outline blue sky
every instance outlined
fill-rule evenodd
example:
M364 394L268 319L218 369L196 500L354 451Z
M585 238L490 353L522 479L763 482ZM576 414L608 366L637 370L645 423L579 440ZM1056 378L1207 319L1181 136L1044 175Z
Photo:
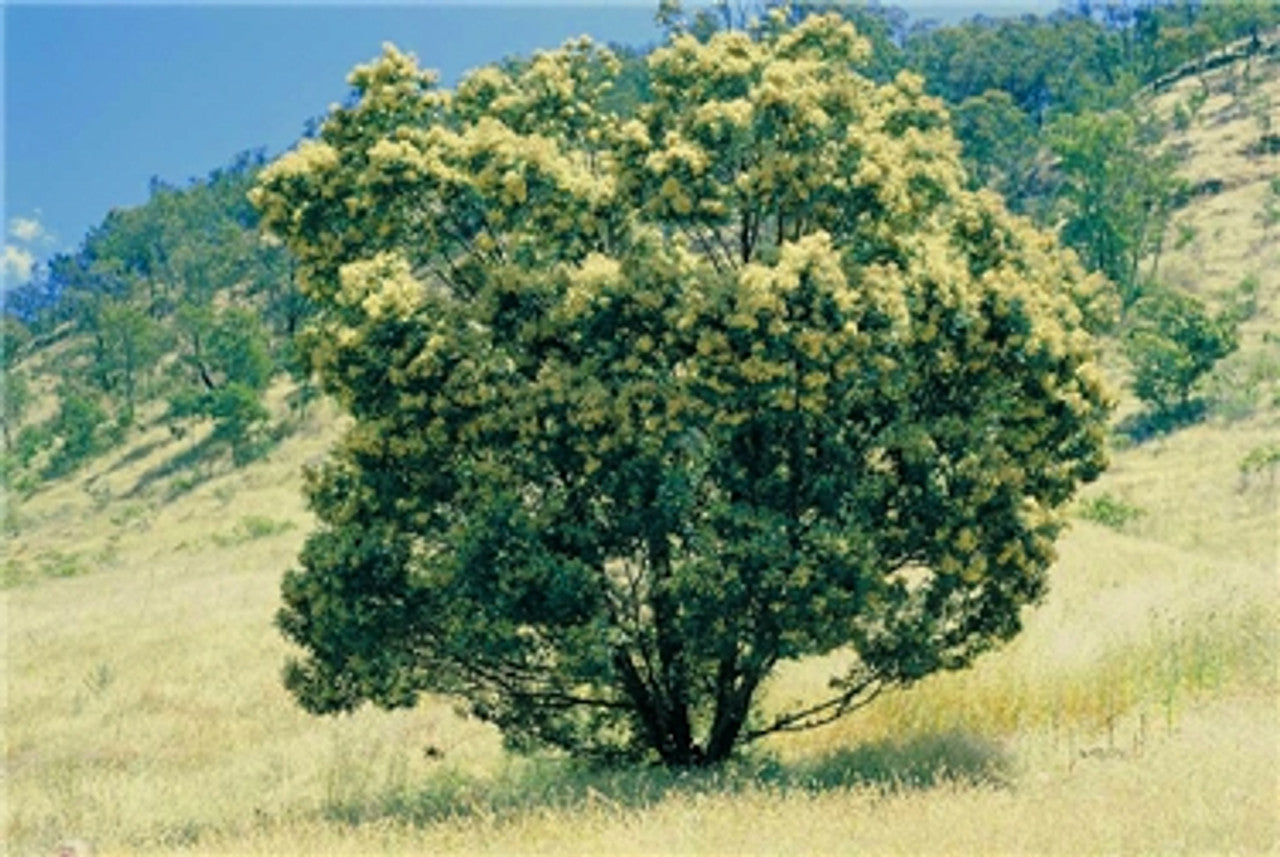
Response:
M86 230L100 222L109 209L143 203L151 176L174 183L205 174L245 149L264 147L274 155L296 142L306 122L346 95L345 75L354 65L374 57L385 40L415 52L424 66L438 69L449 86L465 71L512 54L525 54L585 33L600 41L644 45L660 38L652 18L658 2L596 0L592 2L450 4L422 2L410 5L302 3L258 5L3 3L4 172L3 193L4 254L0 262L6 288L21 284L35 264L78 245ZM901 0L897 4L922 17L954 17L975 12L1051 11L1058 0Z

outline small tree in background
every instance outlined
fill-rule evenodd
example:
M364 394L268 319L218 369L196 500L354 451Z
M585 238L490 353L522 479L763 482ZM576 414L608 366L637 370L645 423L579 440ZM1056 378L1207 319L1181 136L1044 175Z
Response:
M114 395L118 403L119 418L122 424L131 424L138 404L145 392L147 382L169 347L164 328L142 309L126 301L103 300L94 333L98 346L89 367L89 374L103 391Z
M1145 259L1157 264L1166 229L1181 182L1175 174L1175 160L1171 155L1153 150L1141 121L1126 113L1113 111L1066 116L1056 122L1049 131L1049 142L1058 159L1062 183L1057 196L1062 222L1062 241L1076 250L1089 269L1102 272L1115 283L1126 310L1142 296L1143 279L1139 268Z
M101 403L99 393L75 382L65 381L58 390L59 409L50 426L49 433L60 440L50 457L47 476L59 476L71 472L93 456L110 447L116 438L118 427L110 421L108 413Z
M31 391L25 374L17 371L17 367L31 340L31 333L20 321L7 315L0 315L0 427L6 454L12 450L16 426L20 424L31 401Z
M25 375L17 372L11 367L3 367L3 376L0 380L0 431L6 452L12 450L14 443L15 429L21 422L31 402L32 397L29 384Z
M1222 359L1238 348L1238 319L1230 310L1213 316L1202 302L1192 295L1157 286L1150 289L1131 309L1124 341L1124 352L1133 368L1132 387L1137 396L1150 407L1157 426L1169 426L1194 417L1201 410L1193 395L1197 383Z
M270 413L262 402L262 395L269 383L274 369L267 329L258 316L251 311L232 307L217 311L210 308L186 307L180 311L180 326L185 352L182 366L196 387L182 390L170 397L168 419L172 422L203 418L212 420L215 426L209 440L213 446L230 450L234 463L243 465L263 452Z
M1012 207L1025 206L1033 197L1037 181L1039 145L1036 129L1028 116L1021 111L1006 92L995 90L965 99L953 109L955 132L962 143L971 178L976 186L997 189Z
M309 474L308 495L320 522L284 583L280 627L303 651L287 668L286 685L311 712L411 705L423 691L457 694L518 747L549 745L599 757L656 758L674 766L721 761L746 741L828 723L891 687L961 666L1020 630L1022 608L1041 597L1064 503L1102 468L1107 406L1085 329L1097 284L1049 237L1009 214L994 195L969 191L943 109L909 74L880 86L852 70L867 59L867 43L836 16L812 17L791 28L777 12L757 32L675 37L649 57L648 99L629 120L601 108L617 61L583 40L512 69L482 68L449 93L395 48L353 72L351 104L331 113L318 135L265 170L252 199L299 260L298 281L319 310L304 339L322 382L355 420L327 463ZM844 650L852 657L823 698L764 716L754 705L761 684L782 661Z

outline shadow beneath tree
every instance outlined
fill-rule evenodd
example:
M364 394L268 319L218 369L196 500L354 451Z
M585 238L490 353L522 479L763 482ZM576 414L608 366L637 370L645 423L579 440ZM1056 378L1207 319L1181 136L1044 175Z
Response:
M170 500L195 488L213 476L212 462L217 452L216 446L210 439L205 438L182 450L140 474L131 489L123 495L125 499L133 499L141 496L156 483L168 480L166 499Z
M901 742L882 741L838 751L813 762L797 765L792 775L814 791L861 787L874 787L888 791L929 789L945 783L964 783L1008 786L1012 776L1012 761L1000 745L988 739L960 731L918 736Z
M149 456L158 450L172 443L174 439L167 437L155 439L136 445L123 455L105 471L109 474L119 472Z
M425 783L385 785L371 792L359 789L329 794L322 811L326 821L354 825L390 820L421 826L458 821L499 821L529 814L587 811L624 812L642 810L674 797L723 796L763 791L780 796L818 794L851 789L871 789L887 794L929 789L952 783L1005 787L1012 781L1012 760L1000 745L988 739L958 731L862 745L804 761L785 763L757 753L712 769L671 770L659 767L620 767L546 758L515 761L498 775L486 778L445 769Z
M1193 399L1181 405L1161 411L1153 410L1146 410L1123 419L1116 427L1116 432L1134 444L1141 444L1196 424L1203 421L1207 415L1207 403L1200 399Z

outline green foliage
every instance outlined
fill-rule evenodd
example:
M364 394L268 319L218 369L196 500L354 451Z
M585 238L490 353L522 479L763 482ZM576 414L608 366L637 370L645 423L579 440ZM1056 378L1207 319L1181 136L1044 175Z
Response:
M33 337L28 327L16 318L7 314L0 314L0 369L7 371L16 366L31 345Z
M21 423L31 402L32 394L25 374L7 368L0 377L0 429L3 433L3 438L6 452L13 448L13 436L16 429Z
M117 393L121 398L121 407L125 422L131 422L141 395L144 379L155 370L159 360L168 348L163 328L150 316L134 305L120 301L107 301L100 309L94 334L97 345L91 367L91 375L104 392Z
M232 382L221 387L202 392L186 391L170 398L167 419L173 422L202 418L213 420L214 427L209 439L212 449L224 449L230 452L234 464L238 466L249 463L262 455L267 450L270 413L262 403L259 392L241 382Z
M1187 131L1191 126L1194 118L1189 108L1184 104L1180 102L1174 107L1173 120L1173 124L1174 128L1180 131Z
M245 197L263 163L259 155L245 154L228 166L179 188L153 179L149 201L137 207L115 209L86 235L76 253L57 256L50 262L47 289L54 299L24 303L32 329L47 335L63 330L70 341L58 361L58 370L84 379L97 391L93 401L103 424L114 423L114 430L97 431L91 444L86 432L68 427L77 420L74 405L53 433L71 435L55 454L47 476L58 476L109 446L110 435L130 426L138 409L147 402L169 401L171 419L212 419L215 423L212 448L228 451L237 462L249 461L266 449L268 418L260 397L273 375L293 362L291 339L304 325L311 308L293 284L293 264L279 241L265 240L257 230L258 215ZM19 346L30 330L6 317L5 336ZM5 433L22 415L5 413ZM17 395L5 402L17 407L23 400Z
M905 45L908 67L920 71L930 82L930 89L955 104L992 90L1006 92L1018 109L1041 126L1058 114L1103 108L1119 102L1137 87L1136 72L1121 59L1121 45L1097 22L1085 16L1062 16L1044 20L1033 16L972 19L951 27L919 30Z
M13 451L15 432L20 425L32 400L32 396L27 373L18 369L19 362L30 345L32 337L28 328L16 319L6 315L0 315L0 435L3 439L6 455Z
M956 135L964 145L964 153L970 176L977 184L1000 192L1013 208L1023 208L1036 190L1036 161L1039 147L1037 130L1028 116L1018 108L1009 94L999 90L993 90L964 100L953 111Z
M28 467L42 451L51 447L56 443L56 437L49 424L24 426L16 435L11 452L16 463L23 468Z
M295 528L295 524L290 521L273 519L267 516L252 515L242 517L231 532L214 534L213 541L218 547L229 547L287 532Z
M229 450L236 466L256 459L266 450L270 414L261 399L275 367L269 351L268 333L262 322L250 311L232 307L219 312L200 308L184 308L179 315L182 336L186 343L185 368L200 387L183 389L170 397L167 418L172 425L193 419L211 419L215 425L210 440L213 447Z
M1265 472L1271 477L1274 484L1274 473L1280 465L1280 443L1268 443L1253 448L1241 459L1238 465L1243 485L1247 485L1248 481L1256 474Z
M1145 514L1143 509L1109 493L1102 493L1081 501L1077 508L1077 515L1082 519L1098 523L1116 530L1122 530Z
M1280 222L1280 175L1270 180L1268 195L1264 198L1262 210L1254 216L1261 224L1265 230L1270 230Z
M1062 180L1057 202L1063 219L1062 240L1076 249L1087 266L1103 273L1118 286L1124 307L1130 307L1142 293L1139 263L1159 249L1180 185L1172 156L1155 153L1149 144L1151 131L1129 114L1112 112L1063 117L1050 129L1049 142L1057 157Z
M181 347L181 368L189 384L208 390L215 389L233 380L258 391L267 386L274 368L269 349L267 331L259 317L247 309L231 307L219 311L210 307L186 306L179 310L176 321Z
M211 438L215 443L223 445L230 449L233 461L238 467L260 457L266 452L268 440L267 431L270 415L256 391L242 383L234 382L211 393L207 398L207 413L214 421L214 429Z
M32 560L26 561L8 557L0 568L0 589L14 588L46 578L64 578L75 577L86 573L90 570L79 554L62 552L57 550L48 550L40 553Z
M1230 308L1230 315L1238 322L1248 321L1256 317L1259 311L1259 292L1261 284L1259 277L1256 273L1250 273L1243 277L1229 296Z
M1174 245L1174 250L1182 250L1194 243L1198 236L1198 230L1193 226L1183 223L1178 223L1176 230L1176 235Z
M676 37L648 57L648 100L628 119L601 105L617 61L583 41L510 67L472 72L450 97L394 47L353 72L354 99L329 115L318 135L265 170L252 199L298 260L297 281L319 311L303 343L324 385L355 419L345 438L307 483L319 522L284 584L279 626L306 654L288 666L286 685L311 712L412 704L421 691L456 693L518 747L551 745L594 756L660 759L670 766L720 761L746 741L830 722L887 688L961 666L1020 629L1020 608L1040 597L1064 503L1102 468L1107 406L1085 330L1098 281L991 195L969 192L942 106L909 74L883 86L856 72L869 46L835 15L789 25L776 13L757 32ZM859 654L824 701L762 719L752 702L779 661L840 649Z
M1153 414L1162 424L1172 425L1196 413L1193 393L1197 384L1218 362L1238 348L1238 322L1229 311L1213 316L1200 300L1191 295L1162 287L1153 287L1132 307L1124 339L1124 352L1133 369L1132 388L1140 399L1152 408Z
M110 423L109 416L97 393L72 382L65 382L58 392L59 410L49 427L49 432L60 440L51 454L45 475L50 478L67 474L99 453L111 447L118 438Z

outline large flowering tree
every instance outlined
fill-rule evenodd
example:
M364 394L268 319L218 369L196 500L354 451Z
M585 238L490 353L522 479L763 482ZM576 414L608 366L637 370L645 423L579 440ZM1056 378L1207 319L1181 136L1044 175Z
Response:
M880 87L858 73L868 43L837 16L812 17L792 27L777 13L755 31L719 33L705 43L679 34L648 57L649 97L631 117L604 109L616 59L582 39L507 69L476 70L450 92L394 47L352 73L353 99L331 112L319 134L265 170L253 197L267 224L297 255L303 287L322 309L305 340L319 377L354 420L307 488L320 523L284 583L279 625L303 652L287 669L287 685L309 711L411 705L422 691L456 694L518 746L551 745L586 754L657 757L671 766L719 761L745 742L834 720L886 688L959 667L1019 630L1021 609L1042 594L1064 503L1102 468L1105 403L1087 332L1096 286L1050 236L1009 215L995 196L967 191L945 111L910 75ZM762 713L757 691L781 661L842 650L849 655L825 698Z

